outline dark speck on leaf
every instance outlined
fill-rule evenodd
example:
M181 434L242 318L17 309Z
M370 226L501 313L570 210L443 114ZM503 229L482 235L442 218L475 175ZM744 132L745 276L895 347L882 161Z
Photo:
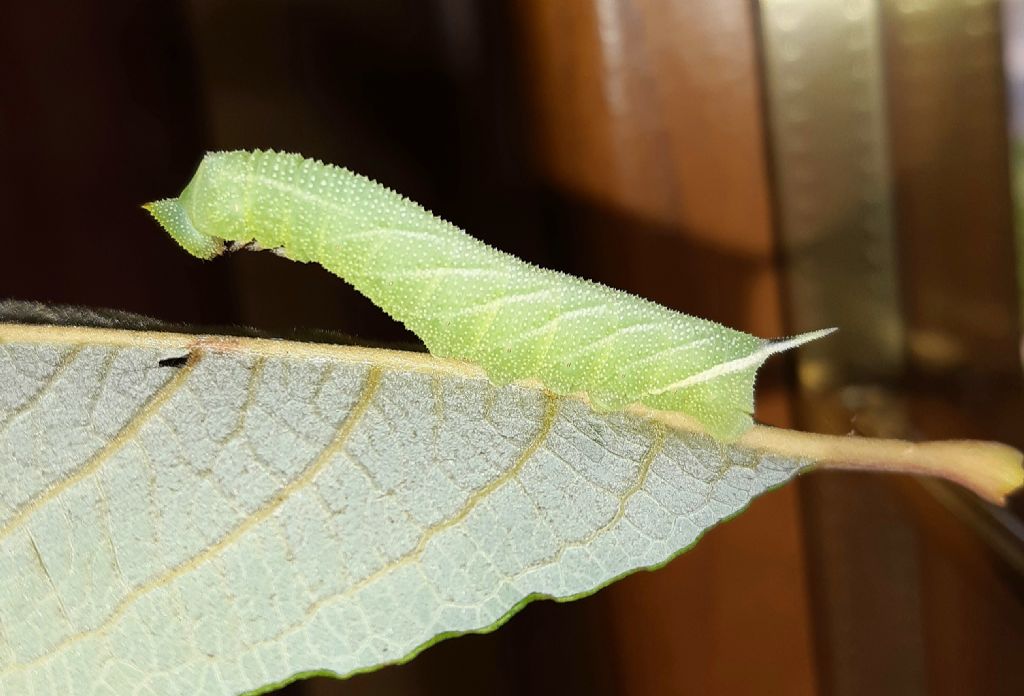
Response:
M158 366L163 367L172 367L176 368L184 366L187 362L189 358L188 354L177 356L160 359L158 362Z

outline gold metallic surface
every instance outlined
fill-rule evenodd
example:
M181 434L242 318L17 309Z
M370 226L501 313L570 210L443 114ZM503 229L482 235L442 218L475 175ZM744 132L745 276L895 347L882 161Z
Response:
M818 392L849 382L891 378L902 370L904 334L900 309L892 185L890 177L879 7L869 0L764 0L760 7L768 110L780 236L786 254L791 329L827 321L840 325L840 333L830 345L802 351L799 374L804 387Z

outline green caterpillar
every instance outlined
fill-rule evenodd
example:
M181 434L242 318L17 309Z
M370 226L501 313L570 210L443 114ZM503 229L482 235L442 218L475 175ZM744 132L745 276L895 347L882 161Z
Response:
M533 378L557 394L584 393L597 410L615 410L634 403L691 415L718 439L734 440L752 425L754 373L769 356L830 333L830 328L779 341L765 340L666 308L616 289L535 266L490 247L401 196L358 174L297 155L264 151L208 153L180 197L147 204L146 208L184 249L205 260L222 253L230 242L275 250L294 260L315 261L351 284L420 337L432 354L479 363L497 384Z

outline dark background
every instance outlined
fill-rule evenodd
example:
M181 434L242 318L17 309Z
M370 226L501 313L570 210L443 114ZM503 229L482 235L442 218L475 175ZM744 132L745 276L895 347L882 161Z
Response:
M0 7L0 297L118 309L192 325L247 325L279 335L340 332L361 341L416 342L367 300L319 267L295 264L269 254L233 254L206 264L183 253L138 206L180 192L206 150L261 147L298 152L351 168L386 184L502 249L767 337L790 332L755 3L742 1L458 0L104 2L9 2ZM444 641L409 664L339 682L315 679L286 687L293 694L570 693L610 694L1021 693L1024 689L1024 593L1012 558L992 551L969 506L956 512L910 481L835 477L850 503L830 519L829 536L821 536L817 475L764 497L658 574L640 573L584 601L533 604L494 634ZM915 195L933 202L947 190L919 177L942 153L901 171L899 123L892 152L907 241L933 254L904 253L909 308L920 278L937 278L963 298L992 279L983 332L1003 357L939 375L917 370L908 383L925 396L923 435L995 437L1020 444L1018 337L1006 166L998 167L998 129L1005 115L964 138L991 138L997 157L967 169L951 164L944 186L960 191L965 176L992 194L987 242L937 218L913 228ZM759 378L758 419L778 425L804 424L845 433L854 428L855 414L841 410L826 422L797 420L791 364L776 358ZM977 275L958 285L956 259L978 252Z

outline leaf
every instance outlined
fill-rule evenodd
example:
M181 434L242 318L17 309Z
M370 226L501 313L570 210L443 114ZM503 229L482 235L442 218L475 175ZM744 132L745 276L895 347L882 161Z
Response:
M230 694L265 688L311 673L346 675L405 660L445 636L493 629L533 598L571 599L592 592L629 572L662 564L696 541L704 530L745 507L751 498L817 463L955 474L992 499L1021 483L1020 453L992 443L895 443L817 436L758 427L732 446L716 441L678 415L644 410L596 414L581 400L553 395L527 383L495 388L476 367L418 354L265 340L0 324L0 665L0 692L15 694Z

